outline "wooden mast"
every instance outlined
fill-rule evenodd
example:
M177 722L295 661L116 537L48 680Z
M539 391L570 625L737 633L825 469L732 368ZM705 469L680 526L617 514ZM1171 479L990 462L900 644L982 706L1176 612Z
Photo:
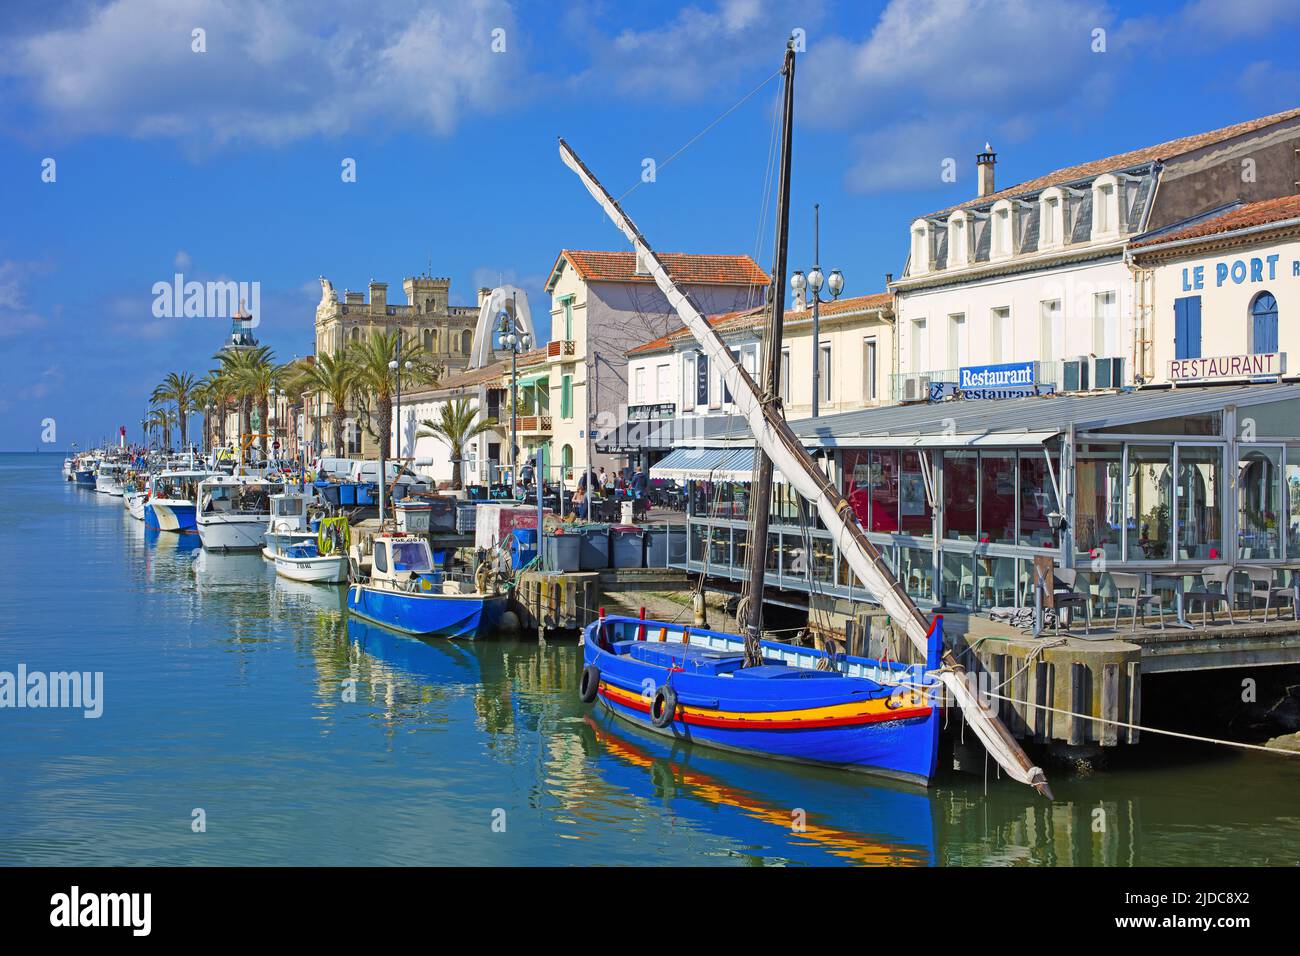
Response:
M763 404L778 410L780 406L781 343L783 334L785 283L788 238L795 60L793 41L787 42L783 71L785 87L777 214L777 236L768 298L771 309L765 358ZM760 444L756 443L756 457L750 506L753 517L753 530L749 548L748 611L745 632L745 667L757 666L762 663L761 642L764 612L765 571L773 466L772 460Z
M562 138L558 142L561 157L644 260L657 285L720 374L739 412L746 418L759 448L779 466L786 481L801 497L812 504L851 569L924 656L927 652L930 624L894 576L886 561L859 525L843 495L808 454L776 406L766 401L750 374L737 362L715 328L706 320L691 298L676 285L663 263L633 221ZM1011 777L1052 798L1044 772L1030 761L993 709L976 697L963 667L948 650L936 676L960 708L969 725L991 756ZM752 545L765 554L765 542Z

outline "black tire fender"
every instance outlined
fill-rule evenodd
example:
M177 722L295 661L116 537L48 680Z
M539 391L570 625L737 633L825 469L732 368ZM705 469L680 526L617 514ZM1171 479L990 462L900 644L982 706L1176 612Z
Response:
M678 702L676 691L669 685L662 685L656 691L650 705L650 717L653 725L660 728L665 728L671 725L675 718Z
M579 696L581 701L586 704L594 702L598 693L600 681L600 670L595 664L587 664L584 668L580 677Z

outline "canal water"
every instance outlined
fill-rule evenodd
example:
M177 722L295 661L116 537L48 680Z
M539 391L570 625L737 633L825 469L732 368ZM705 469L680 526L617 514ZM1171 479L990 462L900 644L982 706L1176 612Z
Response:
M60 475L61 455L0 455L0 552L7 556L0 588L0 670L103 672L102 716L89 720L78 710L0 709L0 864L330 864L1099 865L1298 864L1300 855L1300 761L1179 744L1148 742L1103 773L1077 774L1053 768L1054 804L1010 782L945 771L929 791L878 783L856 775L781 766L668 744L592 712L577 701L578 651L572 639L540 648L534 640L420 641L348 620L343 589L279 581L260 556L203 554L196 537L148 532L114 499L67 484Z

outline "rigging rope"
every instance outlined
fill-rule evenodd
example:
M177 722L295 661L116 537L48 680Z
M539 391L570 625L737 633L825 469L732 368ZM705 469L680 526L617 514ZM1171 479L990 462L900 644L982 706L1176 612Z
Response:
M711 130L724 119L759 92L774 78L780 75L782 71L778 70L765 79L757 86L725 111L714 118L711 122L663 161L656 164L656 172L666 166ZM640 179L615 201L620 203L645 181Z

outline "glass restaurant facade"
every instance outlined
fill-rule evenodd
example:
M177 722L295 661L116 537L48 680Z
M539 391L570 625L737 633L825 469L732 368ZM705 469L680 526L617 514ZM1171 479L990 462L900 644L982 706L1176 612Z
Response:
M1060 567L1148 572L1156 589L1173 589L1173 581L1215 564L1283 566L1300 563L1300 385L1268 383L994 400L959 400L878 408L791 423L794 430L839 484L863 527L917 603L983 609L995 606L1033 606L1032 571L1034 557L1049 554ZM742 580L751 546L749 520L753 449L741 441L678 448L651 470L651 477L685 481L688 494L686 570ZM765 553L768 586L871 600L837 552L829 533L777 476ZM1104 603L1111 590L1103 572L1094 583Z

